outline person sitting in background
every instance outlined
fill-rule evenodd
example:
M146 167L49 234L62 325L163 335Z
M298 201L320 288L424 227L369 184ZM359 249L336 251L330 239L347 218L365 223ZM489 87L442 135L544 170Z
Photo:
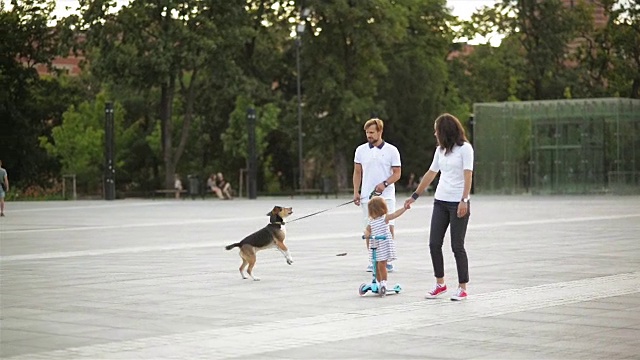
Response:
M416 180L415 173L411 173L408 180L406 188L406 191L411 192L413 192L416 188L418 186L418 182Z
M207 181L207 187L220 199L224 199L224 196L222 195L222 191L217 185L217 178L216 174L211 174Z
M183 187L182 183L178 174L175 174L174 177L174 189L176 190L175 194L175 198L178 199L180 198L181 193L183 189Z
M231 192L231 185L224 178L222 173L218 171L217 176L216 183L217 187L221 190L223 195L225 199L231 199L233 198Z
M6 194L9 190L9 182L7 173L6 169L2 168L2 162L0 159L0 216L5 216L4 212L5 202L5 198Z

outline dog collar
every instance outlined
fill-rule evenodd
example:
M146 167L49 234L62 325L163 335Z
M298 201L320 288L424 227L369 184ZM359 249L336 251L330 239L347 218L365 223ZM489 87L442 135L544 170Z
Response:
M269 224L280 225L285 225L285 222L283 221L281 222L272 222Z

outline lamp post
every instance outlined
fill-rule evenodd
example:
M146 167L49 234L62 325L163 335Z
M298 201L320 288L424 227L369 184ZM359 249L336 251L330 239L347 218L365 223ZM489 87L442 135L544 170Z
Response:
M299 187L300 189L304 187L304 169L303 146L302 115L301 81L300 51L301 45L301 37L305 30L306 24L306 19L310 13L310 9L303 8L302 1L299 14L300 18L296 28L296 39L295 43L296 47L296 61L297 83L297 94L298 110L297 114L298 118L298 150L299 172Z
M247 111L248 141L248 189L248 199L257 199L257 165L256 142L256 110L250 107Z
M104 180L104 196L105 200L114 200L116 196L115 189L115 165L114 158L115 154L114 135L114 104L111 102L105 102L105 157Z

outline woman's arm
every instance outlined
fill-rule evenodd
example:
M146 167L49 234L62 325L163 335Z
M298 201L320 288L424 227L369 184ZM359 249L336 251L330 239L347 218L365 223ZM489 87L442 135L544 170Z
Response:
M424 175L422 179L417 188L410 198L405 201L404 207L408 209L412 203L416 201L417 199L432 182L435 178L438 173L429 169Z
M461 218L468 214L468 201L471 188L473 171L465 169L464 172L464 185L463 196L458 206L457 212L457 216Z

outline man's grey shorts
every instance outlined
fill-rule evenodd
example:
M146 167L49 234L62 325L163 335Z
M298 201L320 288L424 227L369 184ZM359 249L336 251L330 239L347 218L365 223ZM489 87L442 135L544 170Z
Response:
M369 224L368 207L368 202L366 203L361 203L360 208L362 209L363 217L363 224L364 228L363 229ZM390 214L396 211L396 200L394 199L385 199L388 209L388 213ZM395 220L391 220L388 225L393 225L395 224Z

